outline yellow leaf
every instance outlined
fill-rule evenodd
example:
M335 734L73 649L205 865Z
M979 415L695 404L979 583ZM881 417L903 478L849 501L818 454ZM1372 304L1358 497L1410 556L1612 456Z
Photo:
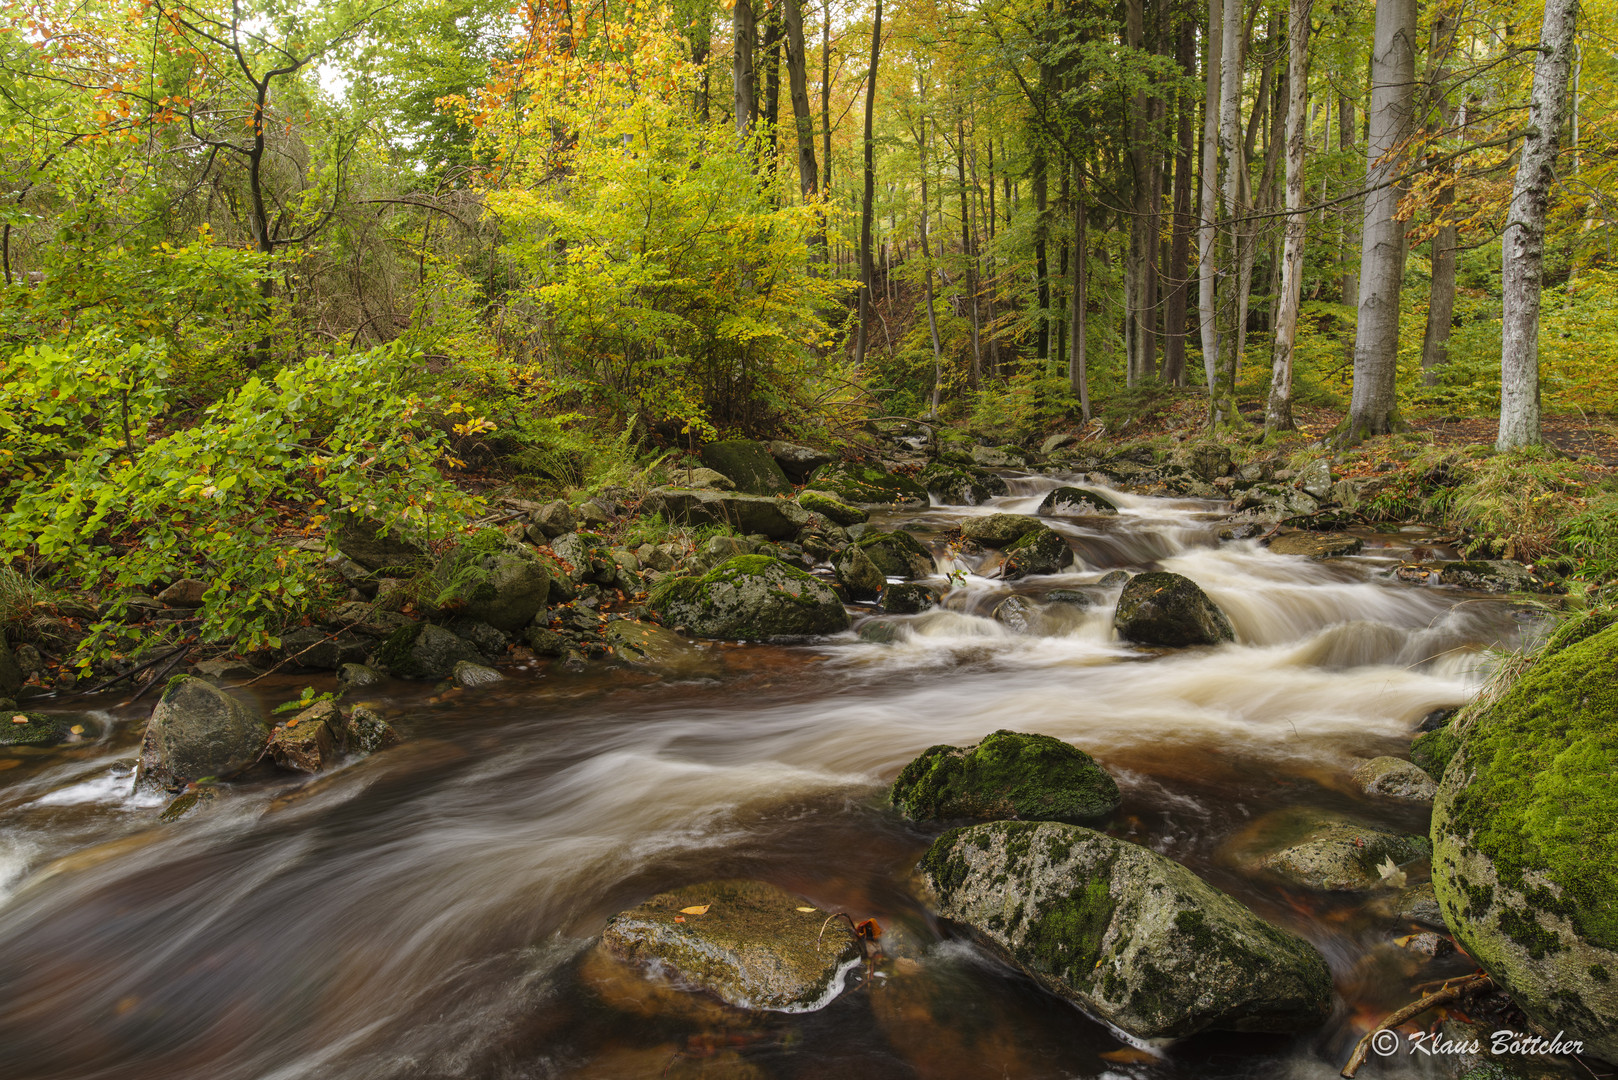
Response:
M796 911L802 913L812 913L816 911L815 907L802 906L794 908Z
M711 903L698 906L692 906L680 909L682 914L695 915L703 915L711 908Z
M28 718L24 715L19 714L12 717L11 722L14 724L28 724Z

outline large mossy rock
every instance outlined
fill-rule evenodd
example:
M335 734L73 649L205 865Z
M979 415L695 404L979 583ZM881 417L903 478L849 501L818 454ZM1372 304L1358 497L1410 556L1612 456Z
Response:
M18 746L41 747L56 745L66 739L68 725L56 716L33 712L22 712L10 707L0 708L0 746Z
M175 788L206 777L228 778L246 770L259 759L271 734L270 724L250 704L202 679L186 676L174 679L165 687L144 731L136 783L148 787Z
M1006 558L1002 566L1002 577L1008 581L1030 576L1054 574L1074 562L1073 550L1065 538L1054 530L1042 525L1018 538L1005 549Z
M761 534L773 540L790 539L810 521L809 511L789 499L726 492L663 488L652 492L643 503L642 510L647 513L661 513L671 522L688 525L718 524L731 526L744 535Z
M1021 514L997 513L979 517L968 518L961 525L962 536L986 546L996 548L1006 548L1026 535L1047 526L1036 517Z
M497 530L487 530L472 537L441 560L435 571L440 590L434 601L437 606L509 633L526 627L546 605L551 581L544 565L527 546L511 542Z
M426 555L426 549L398 527L373 521L354 515L337 516L331 537L334 546L344 555L367 570L377 572L407 569Z
M1115 626L1122 637L1142 644L1175 647L1216 644L1234 640L1234 630L1227 616L1196 583L1181 575L1160 571L1140 574L1130 580L1121 593L1115 611Z
M860 537L857 544L885 576L916 578L929 576L936 571L936 563L928 549L911 533L901 530L890 532L869 533Z
M940 837L923 858L920 869L940 915L969 927L978 939L1054 993L1141 1039L1175 1038L1207 1030L1301 1032L1321 1025L1331 1009L1332 981L1324 960L1309 943L1268 923L1185 868L1149 850L1070 823L1000 822L953 830Z
M1245 861L1250 869L1266 871L1296 886L1327 892L1369 892L1403 887L1406 879L1400 868L1429 856L1431 849L1425 837L1395 833L1339 814L1288 810L1269 815L1250 826L1250 833L1260 838Z
M700 577L670 578L658 583L647 602L666 627L679 628L696 637L759 641L836 633L847 629L850 621L840 599L829 585L803 571L766 555L742 555L727 560Z
M804 483L815 470L834 461L836 457L830 452L778 440L765 443L766 448L777 464L789 479L798 484Z
M1604 622L1591 615L1555 634L1538 661L1494 704L1456 719L1458 744L1439 785L1432 817L1435 891L1448 925L1466 950L1541 1027L1583 1039L1590 1053L1618 1062L1618 720L1618 626L1585 633Z
M886 584L886 578L882 571L858 544L850 544L834 556L833 563L838 579L844 587L846 598L856 601L871 601L880 598Z
M930 495L947 505L981 505L994 496L1007 494L1008 487L1004 479L994 473L935 462L924 469L918 476L919 481L925 485Z
M851 505L828 493L812 490L804 490L798 497L798 503L805 510L822 515L837 526L844 528L867 521L870 515L867 511Z
M1094 821L1117 810L1121 797L1115 780L1086 753L1054 737L998 730L969 748L937 744L903 767L890 792L890 802L911 820L992 819L1048 820L1070 822Z
M811 487L830 493L848 502L862 504L927 506L929 500L926 487L907 477L889 473L878 467L845 462L832 462L817 469L810 478Z
M1107 498L1089 489L1067 486L1054 488L1042 501L1037 511L1040 516L1069 517L1111 516L1118 514L1118 507Z
M790 491L792 484L765 444L748 440L732 440L707 444L702 448L701 459L704 465L731 480L738 490L748 494L768 496Z
M379 665L395 676L410 679L443 679L451 676L457 663L464 661L480 665L485 658L474 645L444 628L426 623L418 623L398 629L380 645L375 656Z
M673 977L676 982L706 991L738 1008L796 1012L814 1011L830 1003L842 989L844 976L860 959L860 945L847 925L799 898L763 881L712 881L666 892L610 919L602 943L617 958Z

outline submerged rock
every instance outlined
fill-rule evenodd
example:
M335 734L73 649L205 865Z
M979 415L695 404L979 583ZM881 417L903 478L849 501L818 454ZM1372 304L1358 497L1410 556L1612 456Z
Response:
M1368 760L1355 771L1354 780L1357 786L1367 794L1412 801L1430 801L1435 794L1436 786L1432 778L1417 765L1396 757L1386 756Z
M247 769L258 760L270 735L270 725L253 707L203 679L185 676L169 681L150 717L143 738L136 784L159 787L177 787L206 777L229 778Z
M935 572L936 564L929 550L911 533L901 530L892 532L867 532L859 537L857 544L884 575L909 578L926 577Z
M67 737L66 726L56 717L46 714L20 711L13 706L0 710L0 746L26 746L39 747L56 745Z
M1045 525L1026 533L1006 548L1006 558L1002 565L1002 579L1013 580L1028 576L1053 574L1072 564L1074 559L1072 548L1061 534Z
M1035 516L1017 514L998 513L979 517L972 517L963 522L961 530L963 536L985 546L997 548L1007 547L1031 532L1048 527Z
M1359 538L1343 533L1294 532L1274 537L1268 544L1269 550L1274 554L1304 556L1314 560L1319 560L1356 554L1363 549L1363 541Z
M1458 744L1439 785L1432 817L1435 891L1448 925L1467 952L1509 993L1538 1026L1584 1040L1588 1053L1618 1061L1618 851L1612 840L1618 830L1618 626L1585 635L1600 617L1591 615L1557 631L1535 664L1492 705L1458 719Z
M1078 822L1102 818L1116 810L1122 800L1116 782L1090 755L1054 737L998 730L971 747L935 745L903 767L890 792L890 802L911 820L992 819L1048 820Z
M701 451L701 458L704 465L730 479L739 491L754 495L772 495L791 491L792 484L765 444L748 440L731 440L707 444Z
M1052 822L997 822L948 831L929 850L919 866L940 915L970 927L974 936L1052 992L1140 1039L1176 1038L1207 1030L1303 1032L1321 1025L1331 1011L1332 979L1323 958L1309 943L1270 924L1183 867L1147 849L1078 826Z
M1096 492L1083 488L1064 486L1052 490L1039 505L1037 513L1041 516L1070 517L1083 517L1103 515L1115 515L1119 512L1116 505Z
M338 670L337 681L339 688L345 692L377 686L384 682L386 677L383 673L365 664L352 663L345 664Z
M1401 867L1428 856L1432 849L1425 837L1396 834L1338 814L1294 811L1283 811L1260 820L1251 830L1261 841L1248 855L1251 868L1266 871L1295 885L1328 892L1356 892L1405 887L1407 878Z
M672 578L659 582L646 602L668 628L684 627L692 636L730 639L765 640L836 633L849 628L848 616L835 592L827 584L798 569L767 556L747 555L731 558L701 577Z
M476 689L492 685L504 681L505 677L497 670L480 663L462 660L455 664L451 673L451 679L457 686L467 689Z
M1122 591L1115 610L1115 626L1122 637L1143 644L1176 647L1194 645L1210 645L1234 640L1234 630L1227 616L1196 583L1180 575L1166 572L1147 572L1131 578Z
M708 991L729 1005L749 1009L801 1012L823 1008L842 991L844 975L860 960L860 945L848 926L800 898L761 881L712 881L663 893L609 920L602 942L614 956L637 965L654 968L692 988Z
M917 583L890 583L883 587L880 602L884 610L891 614L915 614L939 606L939 593L928 585Z
M483 663L483 656L473 645L445 629L428 623L418 623L398 630L379 646L375 658L381 666L395 676L410 679L442 679L450 676L458 662Z

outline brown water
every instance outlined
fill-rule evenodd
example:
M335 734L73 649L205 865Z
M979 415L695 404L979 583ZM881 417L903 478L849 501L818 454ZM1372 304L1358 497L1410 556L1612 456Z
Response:
M1426 541L1420 533L1368 537L1364 555L1323 565L1274 555L1247 542L1214 546L1211 504L1118 495L1119 518L1064 528L1080 558L1070 573L1016 585L1035 599L1051 588L1085 588L1099 600L1089 612L1051 605L1039 636L1018 636L985 616L1009 589L935 542L941 569L969 572L943 610L894 619L890 645L845 636L806 647L711 645L709 676L671 684L644 673L608 669L573 677L538 666L478 694L392 683L380 697L408 743L313 781L268 775L242 783L176 824L159 823L157 802L130 798L124 760L134 753L146 709L104 712L95 741L50 752L0 751L0 1073L6 1080L621 1077L1333 1077L1367 1018L1403 1002L1409 985L1465 966L1422 967L1391 940L1412 930L1352 899L1326 900L1244 873L1226 851L1267 812L1299 806L1340 810L1398 829L1425 830L1425 814L1360 797L1348 781L1356 758L1403 751L1423 714L1467 699L1483 673L1483 646L1515 643L1523 627L1509 605L1445 590L1399 585L1382 573ZM1330 962L1343 1000L1330 1024L1308 1037L1209 1035L1142 1052L936 925L914 898L909 871L936 831L906 825L882 807L884 786L907 759L934 742L966 743L1000 727L1058 735L1091 752L1119 778L1125 803L1107 830L1178 859L1268 917L1314 940ZM585 950L611 914L669 886L717 877L761 877L887 928L890 951L904 957L818 1013L752 1016L599 972ZM1199 581L1233 618L1238 644L1155 653L1110 640L1111 591L1093 584L1115 567L1172 569ZM936 533L971 512L1030 511L1056 480L1026 477L992 506L885 515ZM318 678L303 677L264 690L271 705Z

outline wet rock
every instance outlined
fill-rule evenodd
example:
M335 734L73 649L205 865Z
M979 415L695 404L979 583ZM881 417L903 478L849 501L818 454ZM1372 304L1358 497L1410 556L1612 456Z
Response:
M337 682L340 689L346 693L379 685L386 680L383 673L367 665L358 663L343 664L337 674Z
M893 644L900 640L902 635L898 627L890 622L875 618L865 620L858 628L857 635L861 640L869 643L887 645Z
M753 495L769 496L790 491L792 486L781 467L771 455L765 444L749 440L730 440L707 444L701 451L701 459L705 466L729 478L739 491Z
M994 819L1046 820L1071 822L1092 821L1112 813L1122 800L1115 780L1085 752L1053 737L998 730L971 747L935 745L907 764L897 777L890 793L890 802L911 820Z
M67 727L57 717L41 713L20 711L14 704L0 712L0 746L24 746L39 747L57 745L67 737Z
M1118 511L1117 505L1092 490L1076 487L1064 486L1052 490L1038 506L1038 515L1050 517L1079 517L1116 515Z
M1545 594L1563 591L1561 587L1536 575L1526 565L1502 559L1452 562L1440 564L1439 583L1477 591L1496 593L1524 592Z
M1043 622L1038 605L1029 598L1019 594L1013 594L998 603L992 611L992 618L1014 632L1027 635L1039 635L1043 630Z
M910 578L927 577L936 571L936 564L929 550L910 533L901 530L893 532L864 532L856 543L885 576Z
M609 623L603 630L604 637L620 659L632 666L675 678L699 678L717 674L720 667L718 660L713 654L671 631L652 623L619 618Z
M1385 756L1372 759L1359 766L1354 775L1354 782L1366 794L1417 802L1431 801L1437 787L1432 778L1415 764L1395 757Z
M1598 612L1562 627L1516 683L1488 707L1464 711L1456 721L1458 745L1438 787L1430 828L1434 843L1433 884L1446 921L1462 946L1542 1029L1585 1040L1588 1053L1618 1061L1618 861L1611 837L1618 834L1618 681L1618 629Z
M465 689L474 689L486 687L505 680L505 676L495 669L482 664L463 660L456 663L451 673L451 680L458 686Z
M1432 848L1424 837L1397 834L1336 814L1284 810L1260 820L1252 830L1261 838L1250 868L1267 871L1295 885L1328 892L1360 892L1404 887L1407 879L1401 867L1428 856Z
M549 595L550 575L528 547L510 541L498 530L486 530L475 535L440 561L435 571L439 592L434 601L435 606L504 631L513 632L525 627L545 606Z
M829 452L777 440L766 443L765 447L789 480L796 484L804 484L814 471L834 461L836 457Z
M137 784L149 787L175 787L207 777L230 778L256 763L270 735L270 726L257 710L236 697L202 679L184 676L169 681L154 709L143 737Z
M665 892L610 920L603 934L603 944L617 958L672 975L679 982L708 992L738 1008L800 1012L822 1009L841 992L845 975L861 957L859 943L841 919L827 923L828 914L774 886L754 881L714 881Z
M531 527L538 531L543 539L548 540L576 531L579 521L566 500L555 500L545 504L530 514Z
M1309 943L1270 924L1179 865L1149 850L1073 824L1004 821L948 831L926 853L919 868L942 916L968 926L978 939L1052 992L1140 1039L1176 1038L1207 1030L1308 1031L1320 1025L1331 1012L1332 980L1324 960Z
M1211 645L1234 640L1234 631L1229 619L1195 582L1180 575L1166 572L1147 572L1131 578L1122 591L1115 610L1115 625L1122 638L1142 644L1175 647L1195 645Z
M671 522L689 525L720 524L732 526L744 534L761 534L773 540L792 539L809 521L809 512L791 500L766 496L662 488L649 494L641 507L645 513L661 513Z
M907 477L890 473L879 467L845 462L834 462L818 468L809 479L815 489L825 491L847 502L858 504L870 504L928 506L928 494L924 486Z
M203 606L204 596L208 589L208 583L196 579L186 578L175 582L158 594L156 598L159 602L174 607L188 609L195 609Z
M344 664L364 661L368 651L368 643L349 630L332 631L318 627L298 627L283 633L281 640L280 655L291 667L325 671L336 671Z
M1423 716L1416 729L1420 734L1433 731L1445 726L1453 720L1458 711L1458 707L1445 707L1432 710Z
M578 969L579 983L603 1006L641 1021L673 1021L710 1028L733 1026L747 1021L750 1014L725 1004L706 994L693 993L668 977L667 973L627 962L614 955L602 941L583 954ZM657 1061L648 1060L648 1075L661 1072L670 1055L665 1051Z
M1398 896L1395 911L1395 917L1400 920L1438 929L1444 929L1443 917L1431 882L1426 882L1407 889Z
M1005 548L1029 533L1048 527L1036 517L1028 515L998 513L979 517L968 518L962 523L961 530L963 536L985 546L996 548Z
M1363 549L1363 541L1359 538L1343 533L1292 532L1272 538L1267 546L1272 553L1283 555L1304 556L1317 561L1335 557L1357 554Z
M420 623L399 629L378 647L375 659L382 668L397 677L411 679L444 679L450 676L457 662L482 663L483 656L474 646L444 628L425 623Z
M1113 570L1103 575L1096 583L1099 587L1109 588L1122 586L1127 584L1131 577L1128 571L1120 570Z
M529 647L536 655L544 657L558 657L566 655L572 647L571 641L561 633L543 626L535 625L526 630L526 640Z
M7 641L4 628L0 626L0 697L14 698L24 681L24 676Z
M1004 480L996 474L935 462L923 470L918 477L932 496L947 505L981 505L994 496L1007 494L1008 489Z
M312 774L321 771L336 757L336 747L342 724L341 717L334 703L329 701L319 703L305 710L272 732L267 749L278 766L284 769Z
M828 493L812 490L805 490L798 495L798 502L805 510L821 515L836 525L844 528L867 521L870 515L867 511L851 505Z
M856 544L851 544L835 554L832 561L838 577L844 588L845 597L853 601L877 600L886 585L886 577L862 547Z
M1296 484L1303 492L1315 499L1324 502L1331 498L1333 487L1333 480L1329 464L1325 459L1315 459L1307 464L1299 471Z
M361 704L353 707L347 721L346 741L351 752L368 755L397 744L401 741L395 730L375 708Z
M218 659L199 662L193 666L193 673L198 676L216 684L245 682L258 677L262 672L246 662L228 659Z
M700 577L671 578L660 581L647 600L647 606L658 614L663 625L675 629L682 627L693 636L725 639L766 640L836 633L849 627L849 618L835 592L823 582L802 571L766 556L748 555L732 558Z
M1261 483L1240 493L1232 502L1233 511L1255 520L1279 521L1298 516L1314 514L1319 510L1319 502L1307 493L1291 488Z
M917 583L890 583L884 585L880 601L884 610L891 614L916 614L938 606L940 601L939 593L930 586Z
M1082 608L1092 607L1096 601L1087 593L1073 589L1053 589L1045 592L1042 598L1043 602L1049 604L1062 604Z
M1021 469L1028 464L1028 454L1022 448L1010 444L996 447L982 446L974 446L969 453L974 463L983 468Z
M218 800L218 789L211 785L192 787L173 798L159 814L159 820L165 823L172 823L199 811L205 806Z
M333 544L342 554L368 571L377 572L408 569L426 555L426 549L397 526L372 521L353 515L339 515L335 520L331 538Z
M1429 931L1406 936L1396 940L1396 944L1408 951L1430 959L1434 959L1455 953L1454 943L1449 937Z
M507 652L508 640L505 632L479 620L467 618L458 618L444 624L446 629L469 642L491 661L496 660ZM544 613L536 612L536 617Z
M1025 534L1006 548L1006 557L1002 565L1002 579L1013 580L1028 576L1053 574L1072 564L1074 560L1072 548L1063 536L1050 528L1042 526Z

